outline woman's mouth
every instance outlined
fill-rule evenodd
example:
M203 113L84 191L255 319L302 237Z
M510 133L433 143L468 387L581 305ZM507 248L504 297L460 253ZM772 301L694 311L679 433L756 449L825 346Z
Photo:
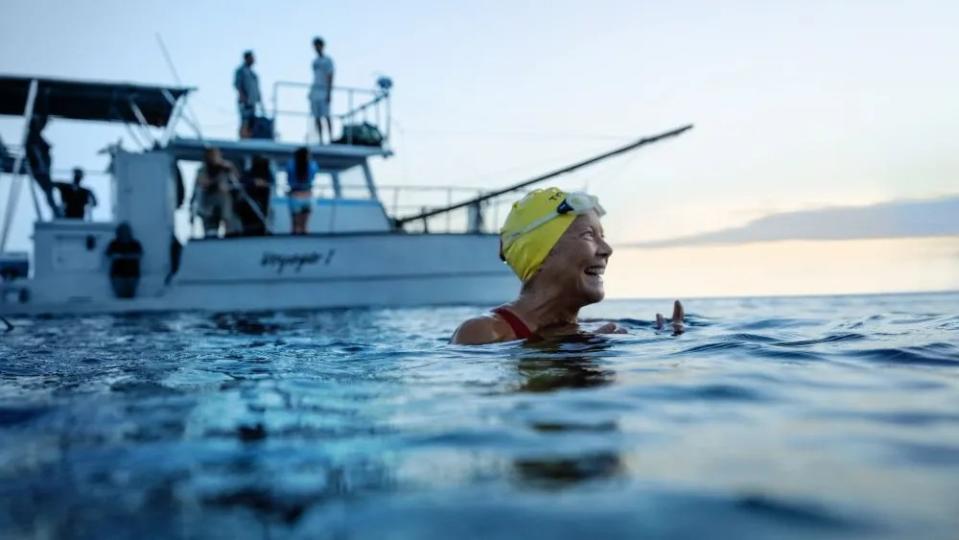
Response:
M605 271L605 265L594 265L587 267L584 271L584 273L589 276L601 279Z

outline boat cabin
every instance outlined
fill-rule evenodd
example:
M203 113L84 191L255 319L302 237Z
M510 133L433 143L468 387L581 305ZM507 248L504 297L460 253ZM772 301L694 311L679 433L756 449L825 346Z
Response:
M367 99L356 104L357 89L347 89L349 110L335 117L344 135L334 143L306 147L319 172L314 181L306 235L293 235L284 170L300 144L278 140L275 130L263 139L219 139L204 137L186 102L192 89L185 88L0 76L0 114L24 116L23 145L7 149L4 164L13 181L0 239L0 273L6 268L11 278L0 282L0 312L5 304L86 305L93 309L117 310L109 279L104 279L111 262L103 255L124 222L142 246L136 302L121 304L144 309L215 307L226 309L259 309L322 305L445 303L492 296L499 299L509 273L495 257L497 236L466 228L458 238L416 234L416 222L401 222L387 212L372 174L370 158L389 158L389 85L380 81L379 89L366 92ZM116 145L109 147L112 220L104 222L57 218L56 208L43 209L43 198L54 205L40 162L30 158L31 147L42 134L36 119L51 118L120 123L142 148L132 151ZM255 157L268 159L274 179L267 211L259 215L266 233L256 236L205 234L193 224L188 196L194 175L183 172L197 166L212 146L243 172ZM334 288L337 280L358 272L357 265L379 270L364 280L409 280L411 275L435 275L437 269L448 279L485 279L484 272L499 283L476 296L470 283L452 284L445 294L424 276L421 291L408 284L402 290L391 284L378 296L369 296L376 289L358 282L352 295L304 303L302 290L284 286L309 279ZM31 279L24 281L26 257L3 251L21 188L28 189L38 219L34 225ZM486 269L478 272L471 255L478 250L478 241L491 255ZM358 260L331 275L333 252L339 261L355 255ZM354 133L371 130L385 135L374 141L352 139ZM435 243L436 261L414 255L423 251L424 242ZM190 135L179 135L176 126L185 124ZM393 186L393 212L401 209ZM443 255L459 251L464 254L452 261ZM406 237L423 237L415 248ZM311 264L317 267L315 276L307 276ZM429 232L425 219L418 232ZM245 196L242 189L234 190L233 197ZM286 112L275 106L274 118ZM393 264L393 273L379 275ZM369 121L385 122L383 129Z

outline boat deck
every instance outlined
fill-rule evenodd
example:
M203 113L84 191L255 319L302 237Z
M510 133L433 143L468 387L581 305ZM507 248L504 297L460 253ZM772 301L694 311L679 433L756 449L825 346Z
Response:
M304 145L264 139L217 140L178 137L171 140L166 149L172 153L176 159L197 161L201 161L206 148L217 147L227 159L256 155L272 160L284 161L290 158L296 149ZM362 164L371 157L391 157L393 152L387 147L381 147L335 144L307 146L313 159L321 169L329 171L340 171Z

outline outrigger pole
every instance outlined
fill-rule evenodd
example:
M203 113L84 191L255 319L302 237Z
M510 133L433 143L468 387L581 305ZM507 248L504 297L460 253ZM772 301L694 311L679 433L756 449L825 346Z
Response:
M400 227L407 223L428 218L465 207L476 206L485 201L576 170L624 153L632 151L640 147L657 142L661 140L677 136L693 128L693 124L689 124L679 128L652 136L642 138L632 143L565 167L518 183L511 186L451 205L426 211L412 216L394 219L395 226Z

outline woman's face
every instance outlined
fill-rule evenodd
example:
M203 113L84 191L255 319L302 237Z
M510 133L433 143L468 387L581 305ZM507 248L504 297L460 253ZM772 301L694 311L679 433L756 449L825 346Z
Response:
M597 215L591 211L576 218L553 248L539 271L533 279L537 281L560 285L566 294L585 305L601 301L605 294L603 280L603 275L612 249L605 240L602 225Z

